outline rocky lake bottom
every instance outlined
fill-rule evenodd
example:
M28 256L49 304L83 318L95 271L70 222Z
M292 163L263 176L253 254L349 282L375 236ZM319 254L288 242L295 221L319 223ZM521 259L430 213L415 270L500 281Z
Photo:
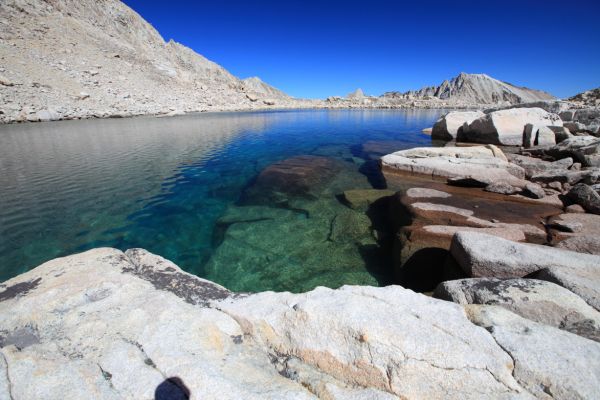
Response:
M147 118L75 121L0 126L0 266L0 282L8 279L51 259L97 247L143 248L169 259L187 271L224 285L230 290L255 292L267 290L303 292L321 285L334 288L347 284L382 286L393 282L385 233L386 221L377 215L376 208L349 204L343 193L350 190L360 200L362 189L384 189L386 185L379 168L379 157L390 152L418 146L430 146L432 142L421 130L432 125L443 110L349 110L341 111L296 111L202 114L168 118Z

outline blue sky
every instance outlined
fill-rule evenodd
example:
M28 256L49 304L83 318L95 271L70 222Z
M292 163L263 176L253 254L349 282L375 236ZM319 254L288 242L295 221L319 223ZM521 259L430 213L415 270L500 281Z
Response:
M246 1L171 1L124 0L153 25L167 40L172 39L190 47L199 53L223 66L238 77L256 76L296 97L322 98L331 95L344 95L359 87L367 93L376 95L393 90L404 91L437 84L462 72L481 73L518 85L545 90L561 98L600 86L600 0L541 1L527 0L483 1L394 1L374 0L362 1L314 0Z

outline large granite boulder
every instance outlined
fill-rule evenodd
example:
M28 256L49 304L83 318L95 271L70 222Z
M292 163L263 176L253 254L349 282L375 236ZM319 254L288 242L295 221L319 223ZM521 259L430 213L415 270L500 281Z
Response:
M462 130L458 133L457 140L463 142L520 146L523 144L523 137L525 126L528 124L539 126L562 126L562 122L559 116L536 107L537 108L518 108L495 111L489 113L463 126Z
M475 232L458 232L453 238L451 248L452 255L467 274L472 277L518 278L539 271L550 266L560 268L596 268L600 270L600 256L578 253L540 245L519 243L489 235Z
M571 332L596 341L600 341L600 313L571 291L553 283L541 280L520 278L503 280L492 278L472 278L443 282L437 287L434 294L435 297L461 304L476 304L499 305L525 318Z
M248 399L388 399L401 398L528 399L537 394L543 384L558 393L576 379L582 379L573 393L585 394L596 383L598 371L597 343L554 329L544 331L545 340L536 340L528 346L512 342L513 337L523 337L523 330L514 333L504 346L503 324L489 332L472 323L485 325L472 309L467 312L462 306L421 295L399 287L346 287L336 290L320 288L304 294L279 293L235 294L214 283L186 274L169 261L141 250L98 249L65 258L56 259L0 285L0 394L13 400L90 398L109 399L191 398ZM543 354L547 359L546 365L524 359L538 360ZM562 357L567 350L572 350L570 360ZM532 325L531 335L538 335L537 325Z
M438 119L434 125L432 131L432 139L437 140L444 140L448 141L456 139L459 129L466 123L470 123L474 120L483 116L485 114L480 111L452 111Z
M399 151L382 157L381 162L384 172L399 173L424 176L440 179L447 178L472 178L478 181L489 183L503 181L517 187L523 187L527 183L523 180L526 174L522 168L507 161L503 152L494 146L474 146L470 147L417 148Z

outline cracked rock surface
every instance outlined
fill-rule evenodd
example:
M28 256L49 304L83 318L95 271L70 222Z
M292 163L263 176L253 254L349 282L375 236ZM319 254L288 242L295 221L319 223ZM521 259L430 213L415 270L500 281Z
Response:
M501 398L592 398L600 377L600 344L552 327L535 324L504 310L500 317L492 306L465 306L438 300L393 285L384 288L347 286L336 290L321 288L302 294L281 293L235 294L218 285L183 272L173 263L140 249L122 251L104 248L53 260L0 285L0 398L31 399L97 398L102 399L145 399L171 392L173 398L268 399L288 399ZM586 379L574 385L581 375Z

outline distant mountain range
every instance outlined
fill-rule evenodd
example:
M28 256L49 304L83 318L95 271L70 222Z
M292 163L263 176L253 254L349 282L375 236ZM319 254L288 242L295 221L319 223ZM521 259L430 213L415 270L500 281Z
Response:
M425 87L419 90L402 93L396 92L389 92L384 94L383 97L406 99L406 100L417 99L438 99L447 101L462 102L480 104L488 104L509 103L513 104L556 99L552 95L543 91L516 86L493 78L485 74L472 74L462 73L448 81L447 79L438 86Z
M325 100L310 100L293 98L256 77L241 80L219 65L198 54L193 50L171 40L166 42L156 30L138 14L119 0L0 0L0 87L3 100L0 104L0 122L28 121L155 114L175 114L187 112L273 108L333 108L356 107L387 108L437 108L444 107L467 108L512 104L555 99L546 92L516 86L482 74L461 74L439 85L405 93L389 92L379 97L369 96L358 90L345 97L332 97ZM579 98L588 102L596 102L597 95L593 92Z

